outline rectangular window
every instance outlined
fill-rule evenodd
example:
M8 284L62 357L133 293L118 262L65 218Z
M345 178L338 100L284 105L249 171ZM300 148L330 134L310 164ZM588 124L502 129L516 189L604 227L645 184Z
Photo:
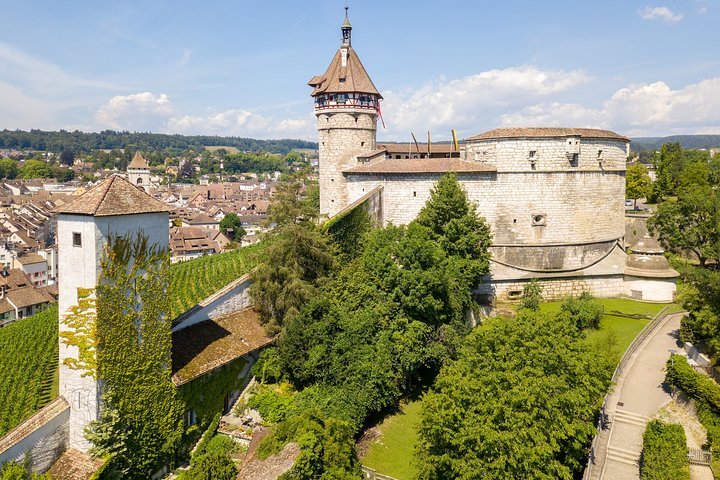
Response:
M73 237L73 246L77 247L81 247L82 245L82 240L81 233L75 232L74 231L72 235Z

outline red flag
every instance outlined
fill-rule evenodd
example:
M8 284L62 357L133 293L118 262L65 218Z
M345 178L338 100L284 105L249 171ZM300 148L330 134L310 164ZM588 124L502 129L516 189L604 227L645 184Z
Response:
M380 101L378 98L377 103L376 110L381 120L383 129L386 129L380 106Z

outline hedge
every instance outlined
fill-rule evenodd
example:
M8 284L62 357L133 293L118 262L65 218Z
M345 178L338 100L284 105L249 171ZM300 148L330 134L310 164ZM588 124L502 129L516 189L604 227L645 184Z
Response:
M695 371L692 366L690 366L685 357L672 354L666 365L666 381L670 384L680 389L688 396L696 400L708 404L715 412L720 414L720 386L707 376Z
M647 425L643 437L643 446L640 469L640 480L690 480L690 470L687 453L686 437L682 425L665 423L658 420L651 420Z

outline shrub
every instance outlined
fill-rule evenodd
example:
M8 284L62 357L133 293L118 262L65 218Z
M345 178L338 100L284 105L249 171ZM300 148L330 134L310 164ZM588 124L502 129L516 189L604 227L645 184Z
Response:
M537 279L533 279L523 287L523 295L520 304L520 309L527 309L535 311L539 310L539 306L543 299L542 294L543 288L540 284Z
M640 469L641 475L641 480L690 480L690 472L687 454L686 438L683 427L678 424L669 424L656 420L651 420L647 425L643 438L643 446Z
M259 379L260 383L278 383L284 379L284 376L282 370L282 363L277 348L271 347L263 350L260 354L258 359L252 368L252 372L253 376Z
M710 378L702 374L695 371L688 363L685 357L677 355L672 355L666 365L666 381L670 384L682 390L685 394L694 399L708 404L716 413L720 414L720 387Z
M212 421L207 429L203 434L198 443L193 453L193 457L198 457L204 453L208 445L212 439L219 425L221 415L217 414Z
M248 402L248 407L259 411L264 420L271 423L278 423L285 419L293 401L292 395L279 392L274 388L270 386L260 386L256 392L251 396Z
M569 298L564 301L561 306L560 318L574 325L580 330L591 328L597 329L604 313L604 308L587 292L583 292L581 296L577 298Z
M199 457L191 463L189 470L181 476L181 480L232 480L236 478L238 470L233 461L226 455L210 454L206 454Z

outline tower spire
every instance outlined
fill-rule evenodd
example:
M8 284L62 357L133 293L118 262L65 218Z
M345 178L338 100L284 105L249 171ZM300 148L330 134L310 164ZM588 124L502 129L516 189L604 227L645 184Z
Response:
M342 42L344 46L351 46L351 33L352 27L349 21L348 14L349 8L346 3L345 10L345 18L343 23L341 27L342 33L342 38L343 36Z

